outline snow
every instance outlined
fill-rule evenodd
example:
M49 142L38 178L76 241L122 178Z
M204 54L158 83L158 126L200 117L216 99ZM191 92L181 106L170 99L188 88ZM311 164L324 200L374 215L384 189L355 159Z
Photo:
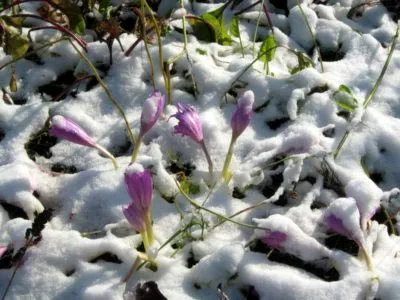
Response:
M350 8L361 2L351 0L329 1L327 5L300 1L322 53L337 52L344 54L342 59L322 62L326 71L322 73L311 35L296 1L290 0L288 16L267 1L279 48L270 64L271 74L266 76L262 62L257 62L235 82L236 77L253 61L252 40L261 5L257 5L240 16L240 29L245 48L243 58L238 42L228 46L201 42L192 35L188 36L189 63L184 55L173 64L171 100L195 106L203 122L204 140L214 164L215 177L221 173L231 136L230 120L238 98L245 90L254 92L254 112L249 126L237 140L230 168L234 175L228 184L217 178L215 185L209 186L207 160L195 141L173 134L175 106L167 105L161 118L144 138L136 164L129 167L141 172L145 167L152 172L154 187L152 212L155 243L149 253L158 263L157 273L143 266L126 284L121 282L138 255L141 239L124 218L121 208L130 202L123 180L133 146L122 119L100 86L85 90L85 83L77 87L75 97L70 94L59 102L51 102L52 96L39 92L39 87L52 82L68 70L76 74L92 73L66 40L38 52L42 65L23 59L0 70L3 97L11 97L15 104L0 100L0 247L14 248L14 253L25 244L25 230L31 227L36 214L47 208L54 208L54 216L42 232L42 240L28 249L9 291L8 299L131 299L137 284L151 280L156 282L162 294L169 299L217 299L219 283L231 300L242 299L251 285L262 299L370 299L397 300L400 292L400 237L389 232L386 220L382 221L383 207L392 215L395 228L400 231L399 199L400 177L400 108L398 78L400 63L400 45L397 46L382 82L370 105L364 109L361 105L377 80L387 57L397 27L383 5L367 6L361 17L347 18ZM129 57L125 57L118 44L113 44L113 64L108 71L100 71L102 79L125 113L133 132L138 133L143 105L155 105L144 100L153 92L148 58L142 42L138 44ZM28 142L42 130L52 114L71 118L102 146L115 155L120 168L115 171L110 161L95 151L60 139L51 147L49 156L34 154L34 161L27 154ZM369 271L361 255L346 253L346 244L331 249L326 240L335 236L328 228L324 218L328 212L340 217L355 239L362 240L371 257L373 269ZM167 18L174 9L176 19L186 13L197 15L218 8L221 4L198 3L184 0L184 9L172 1L162 1L158 12ZM189 195L192 200L210 210L228 217L240 211L244 212L232 218L236 223L222 221L220 217L192 206L180 193L175 180L182 177L181 167L188 179L199 190ZM285 233L288 238L269 256L252 248L264 232L260 227ZM355 113L346 119L332 96L341 84L348 86L360 104ZM109 56L107 46L87 34L88 48L87 55L95 65L108 64ZM183 36L172 30L163 40L164 60L180 54L183 48ZM298 63L297 56L286 47L309 54L315 65L294 74L289 73ZM164 81L160 71L157 45L149 45L155 67L155 86L165 95ZM40 42L61 38L56 31L43 30L32 32L33 41ZM270 30L262 12L256 42L256 53ZM274 252L299 259L303 265L293 266L287 261L274 261ZM0 296L14 269L0 269ZM120 38L125 50L137 40L134 34L123 34ZM18 91L12 94L8 85L14 67L18 81ZM336 160L332 156L346 130L351 131ZM54 171L56 164L77 168L72 174ZM93 260L106 253L114 254L120 261ZM28 219L10 214L10 206L25 213ZM321 268L324 274L318 278L306 265ZM329 280L324 277L334 267L339 277ZM192 94L190 73L197 85L199 94ZM12 60L1 50L0 65ZM24 10L34 13L37 6L25 4ZM254 1L243 1L239 9ZM178 18L173 25L182 26Z

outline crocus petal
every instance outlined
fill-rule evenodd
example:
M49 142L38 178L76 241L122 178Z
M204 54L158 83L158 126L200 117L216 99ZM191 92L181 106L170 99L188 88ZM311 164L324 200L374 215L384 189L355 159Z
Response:
M144 169L141 165L137 164L133 164L127 168L125 172L125 183L130 197L133 203L140 208L143 212L147 212L151 207L153 188L153 183L151 174L149 170Z
M0 259L7 250L7 247L1 246L0 247Z
M325 217L325 221L331 230L341 235L346 236L351 236L351 234L343 224L343 221L338 217L333 214L330 214Z
M51 127L49 130L50 135L60 138L65 139L71 142L85 146L94 147L96 143L93 138L92 138L77 124L71 120L64 117L60 115L52 116L51 123Z
M281 244L287 239L287 235L283 232L277 231L272 231L270 232L266 232L261 238L262 242L266 244L269 247L273 249L281 248Z
M364 240L362 231L360 227L360 213L356 203L355 199L351 198L338 198L326 209L325 214L325 223L329 226L331 230L339 234L347 237L353 240L359 244L362 244Z
M122 210L124 215L128 221L136 231L141 232L145 231L145 214L140 208L133 203L131 203L128 205L123 207Z
M234 137L236 138L241 135L248 125L251 119L254 100L254 93L249 90L244 93L240 98L237 105L236 109L232 116L231 121L231 125Z
M175 106L178 108L178 112L170 117L176 118L180 122L173 128L175 129L174 133L185 135L191 138L198 143L202 143L203 139L202 122L196 109L189 105L179 103Z
M141 117L141 121L140 136L143 136L152 128L159 118L163 110L165 103L165 97L158 91L154 91L146 100L143 105Z
M369 178L358 178L349 181L345 187L345 192L347 196L355 199L358 208L360 213L361 219L361 224L363 229L365 230L367 226L367 223L380 207L380 202L383 195L383 191Z

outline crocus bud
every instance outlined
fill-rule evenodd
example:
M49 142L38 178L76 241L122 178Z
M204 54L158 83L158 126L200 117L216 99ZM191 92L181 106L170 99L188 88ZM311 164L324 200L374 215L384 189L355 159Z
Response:
M163 110L165 103L165 97L160 92L156 90L148 97L144 103L141 116L141 120L140 137L144 136L148 131L152 128L159 118Z
M285 233L278 231L272 231L270 232L265 232L265 234L261 237L261 241L267 245L269 247L273 249L276 249L281 248L281 244L287 239L287 235Z
M356 203L355 199L351 198L338 198L326 209L324 218L326 223L332 231L349 238L361 245L363 242L363 234L360 227L360 213Z
M247 127L251 119L254 100L254 93L250 90L248 90L239 98L237 106L235 111L232 116L231 121L232 133L234 138L239 137Z
M143 213L147 213L151 205L152 199L153 187L153 183L151 174L149 170L145 169L139 164L131 164L125 172L125 182L128 193L134 205L140 208Z
M154 238L151 221L151 213L150 209L152 200L153 185L151 173L138 164L131 164L125 172L125 182L129 196L131 197L132 203L125 207L123 207L123 212L128 221L135 229L141 233L145 249L148 250Z
M141 232L145 231L145 223L144 216L143 212L140 207L133 203L131 203L128 205L123 207L122 210L124 215L128 221L137 232Z
M331 251L312 237L306 233L293 221L288 217L278 214L274 214L265 219L254 219L258 225L271 230L267 232L263 231L260 232L259 238L270 247L283 251L296 256L306 261L313 261L330 256Z
M7 247L1 246L0 247L0 260L2 258L3 254L7 251Z
M85 146L91 147L95 147L96 143L93 138L88 135L80 126L71 120L66 118L60 115L54 115L51 120L51 127L49 131L50 135L60 138L65 139L71 142Z
M196 109L192 106L180 103L177 103L176 105L178 112L170 117L178 118L179 123L174 127L175 131L174 133L185 135L191 138L195 141L200 144L203 142L202 122Z
M369 178L357 178L349 181L345 187L345 191L347 196L355 199L358 208L360 213L361 223L361 228L365 231L368 222L380 207L380 202L383 195L383 191Z

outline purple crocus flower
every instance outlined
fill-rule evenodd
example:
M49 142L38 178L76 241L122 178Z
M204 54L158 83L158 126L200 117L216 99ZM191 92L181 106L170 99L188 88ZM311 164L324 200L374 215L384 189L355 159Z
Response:
M145 169L139 164L131 164L125 172L125 182L128 193L131 199L133 204L139 208L143 213L147 213L150 208L152 200L153 188L153 183L151 174L149 170Z
M131 164L125 172L125 182L127 190L132 201L128 206L123 207L123 212L128 221L135 229L141 233L145 249L147 250L153 241L154 240L154 236L152 228L151 213L150 209L151 207L153 188L153 183L151 173L138 164Z
M177 118L179 122L174 128L176 133L188 136L201 145L203 143L203 139L202 122L199 116L198 112L193 106L180 103L177 103L176 105L178 112L170 117Z
M272 231L270 232L265 232L265 234L261 237L261 241L267 245L269 247L273 249L281 248L281 244L287 239L287 234L283 233L285 232L277 231Z
M124 215L128 221L137 232L141 232L145 231L145 223L144 214L141 208L134 203L130 203L129 205L125 206L123 206L122 210Z
M0 260L2 258L3 254L7 251L7 247L1 246L0 247Z
M54 115L51 120L51 127L49 130L50 135L60 138L65 139L71 142L85 146L92 147L96 147L96 143L93 138L88 135L80 126L71 120L64 117L60 115Z
M240 136L247 127L251 119L254 100L254 93L250 90L248 90L239 98L237 106L235 111L232 116L231 120L232 134L233 138L235 139Z
M360 245L364 243L363 234L360 227L360 213L357 206L354 198L338 198L326 209L324 219L326 223L332 231L352 239Z
M342 220L333 214L329 214L325 217L325 221L331 230L341 235L345 236L350 237L351 235L344 225Z
M152 128L159 118L163 110L165 103L165 97L159 91L155 90L146 100L143 105L141 117L140 137L142 137Z

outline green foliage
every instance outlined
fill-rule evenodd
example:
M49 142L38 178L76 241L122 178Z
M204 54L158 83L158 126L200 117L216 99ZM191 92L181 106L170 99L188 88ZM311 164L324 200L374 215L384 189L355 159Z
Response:
M186 193L191 195L195 195L199 193L200 191L200 186L197 184L191 181L189 178L185 177L180 183L182 190Z
M333 94L334 99L339 107L346 111L353 112L358 105L358 100L354 97L352 92L349 87L345 86L346 85L341 85Z
M366 156L363 156L360 161L360 163L362 167L365 174L369 177L369 171L368 166L366 162Z
M13 27L9 26L7 26L5 22L2 22L3 27L6 29L5 36L5 41L4 50L6 54L11 55L14 59L17 58L22 57L28 50L30 46L29 39L25 36L21 35L19 31Z
M302 70L313 66L313 64L312 60L303 53L298 51L295 51L298 61L298 65L293 68L290 72L292 75L301 71Z
M9 87L11 92L16 92L17 90L17 80L15 72L13 72L10 79L9 83Z
M216 42L217 40L215 31L212 25L201 18L196 17L192 17L187 19L188 22L192 28L194 36L201 41L208 42Z
M200 54L201 55L207 55L207 51L203 49L199 48L196 48L196 52Z
M211 25L215 33L216 42L217 42L222 45L229 45L233 42L225 26L225 22L224 19L223 14L220 14L218 18L213 15L215 14L211 13L206 13L200 16L203 20Z
M239 17L237 16L235 16L232 20L230 24L230 32L232 36L236 37L240 37L239 22Z
M85 21L77 5L71 0L53 0L52 2L68 17L70 29L74 32L79 34L83 34L86 26Z
M267 37L263 42L260 48L258 55L260 61L265 62L269 62L273 60L275 56L277 46L278 46L274 36L273 34L267 36Z

